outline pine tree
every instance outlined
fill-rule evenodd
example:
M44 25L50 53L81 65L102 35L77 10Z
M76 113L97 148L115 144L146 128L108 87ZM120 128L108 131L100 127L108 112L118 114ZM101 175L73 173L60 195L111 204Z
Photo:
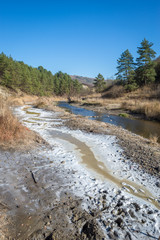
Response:
M122 53L120 58L117 61L118 65L117 68L118 72L116 73L118 81L119 79L124 86L125 84L125 88L129 90L134 90L137 86L135 80L135 64L132 56L128 49Z
M141 42L141 45L138 49L137 54L138 52L139 56L137 59L137 65L138 67L136 71L136 78L139 85L143 85L154 82L155 80L156 73L155 70L155 63L152 61L155 56L156 52L151 48L153 45L153 43L149 42L149 41L145 39Z
M156 63L155 69L156 73L156 83L160 83L160 56L159 59Z
M105 83L103 75L102 75L99 73L95 79L94 84L96 91L97 92L102 92L104 90L106 83Z
M45 95L49 96L49 95L53 94L60 95L67 95L71 93L75 95L75 94L79 93L81 85L70 77L69 75L65 73L59 72L54 75L49 71L48 71L41 66L37 67L39 68L34 68L25 64L21 61L18 62L13 60L12 57L7 57L4 53L0 53L0 85L6 86L14 89L18 88L27 93L35 94L40 96Z

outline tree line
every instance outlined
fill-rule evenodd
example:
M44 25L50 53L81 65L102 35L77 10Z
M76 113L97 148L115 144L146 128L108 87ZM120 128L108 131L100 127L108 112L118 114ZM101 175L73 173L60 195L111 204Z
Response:
M155 56L156 52L152 49L153 43L150 42L144 38L144 39L141 43L141 44L138 48L137 52L139 56L137 58L135 63L133 56L131 54L128 49L123 52L120 57L117 61L117 71L116 76L117 84L120 84L124 86L124 87L127 91L131 91L137 89L137 88L148 84L155 83L160 83L160 59L157 59L157 61L154 61ZM94 85L96 89L97 92L102 92L105 88L105 84L104 77L100 74L98 74L98 75L95 79Z
M72 80L70 76L66 73L58 72L54 75L49 71L40 66L38 68L34 68L25 64L21 61L16 61L11 57L6 56L3 52L0 55L0 85L6 86L6 87L14 89L19 89L29 94L33 94L36 95L41 96L45 95L48 96L52 94L59 95L64 95L71 96L76 94L80 92L82 85L77 81L79 80Z

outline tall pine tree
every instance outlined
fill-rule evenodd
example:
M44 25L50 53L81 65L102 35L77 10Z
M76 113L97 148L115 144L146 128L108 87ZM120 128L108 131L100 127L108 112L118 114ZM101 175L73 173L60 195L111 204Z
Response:
M137 54L138 52L139 56L137 59L137 65L138 67L136 71L136 78L139 85L143 85L154 82L155 80L156 73L155 70L155 62L154 64L153 59L155 56L156 52L151 48L153 45L154 44L148 41L149 40L144 39L141 43L141 45L138 49Z
M128 49L122 53L120 58L117 61L118 65L117 68L118 72L116 73L118 81L119 79L124 86L125 84L125 88L129 90L134 90L137 86L135 80L135 64L132 56Z
M106 84L104 78L102 74L101 76L100 72L96 78L95 77L94 85L96 89L96 92L102 92L104 89Z

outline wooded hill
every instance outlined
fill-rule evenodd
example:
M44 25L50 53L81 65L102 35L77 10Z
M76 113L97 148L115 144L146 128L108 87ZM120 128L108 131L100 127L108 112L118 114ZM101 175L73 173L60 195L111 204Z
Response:
M29 94L32 94L41 96L46 95L46 96L53 95L63 95L72 96L76 94L80 91L82 86L81 85L78 81L78 80L71 79L69 75L65 73L59 72L54 75L49 71L48 71L41 66L37 67L39 68L34 68L25 64L21 61L16 61L11 57L6 56L3 52L0 55L0 85L5 86L9 88L15 89L19 89Z
M69 76L73 79L77 79L80 83L85 84L92 86L93 86L93 85L95 78L84 77L82 76L75 75L71 75Z

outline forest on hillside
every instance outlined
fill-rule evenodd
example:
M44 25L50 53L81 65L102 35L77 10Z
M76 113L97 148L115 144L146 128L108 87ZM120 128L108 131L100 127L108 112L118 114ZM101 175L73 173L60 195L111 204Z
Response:
M71 79L69 75L65 73L59 72L54 75L49 71L40 66L38 68L34 68L28 65L21 61L16 61L11 57L6 56L3 52L0 55L0 85L5 86L9 88L15 89L20 89L20 90L29 94L32 94L40 96L47 95L45 96L54 95L58 95L62 96L63 95L72 96L80 92L82 86L78 81L78 80Z

